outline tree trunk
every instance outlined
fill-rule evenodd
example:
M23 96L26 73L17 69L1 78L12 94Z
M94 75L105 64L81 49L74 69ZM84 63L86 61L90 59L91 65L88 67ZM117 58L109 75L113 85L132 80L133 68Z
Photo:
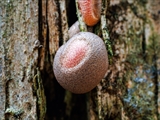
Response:
M42 80L40 76L40 72L39 70L38 63L39 53L38 55L39 43L38 18L38 0L22 0L18 1L12 0L5 1L1 1L0 4L0 102L0 120L9 119L26 119L31 120L40 119L44 119L45 107L44 94L42 84Z
M78 20L76 12L75 0L16 0L9 0L7 1L0 1L0 120L10 119L33 120L60 120L58 119L65 120L160 120L160 46L160 4L159 0L110 0L110 2L107 10L106 21L110 36L114 55L108 59L110 59L110 63L109 68L105 77L97 87L88 93L79 95L73 94L68 91L63 89L57 82L54 76L53 69L53 62L54 56L59 47L68 40L68 27Z

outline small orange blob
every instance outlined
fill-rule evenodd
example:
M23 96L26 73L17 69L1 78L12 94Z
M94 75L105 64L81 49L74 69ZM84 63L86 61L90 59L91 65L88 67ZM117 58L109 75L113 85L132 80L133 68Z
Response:
M89 26L93 26L99 22L101 13L101 0L78 0L79 8L81 12L84 22Z

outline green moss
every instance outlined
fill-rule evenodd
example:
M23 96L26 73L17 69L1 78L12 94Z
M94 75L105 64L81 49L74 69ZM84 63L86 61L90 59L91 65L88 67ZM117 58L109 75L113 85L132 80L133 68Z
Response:
M143 19L143 21L147 20L146 11L147 11L146 7L148 0L136 0L136 2L135 0L131 6L130 4L130 7L132 11L135 15L136 16L141 19Z
M43 82L42 84L41 74L38 68L37 69L37 74L34 76L33 81L34 85L33 88L33 92L34 90L37 98L37 102L38 110L37 108L38 113L38 117L40 120L44 120L45 119L46 109L46 98L44 93Z
M5 114L9 114L15 117L19 117L25 112L21 109L9 108L7 108L5 112Z
M144 55L143 57L142 41L142 37L143 35L142 31L143 31L141 27L139 30L139 31L136 30L136 27L135 29L132 25L131 27L128 31L127 36L127 41L126 39L125 43L129 50L128 54L126 58L126 62L129 62L132 66L133 68L138 65L142 64L144 62L143 59ZM138 34L136 33L138 32Z
M130 110L127 113L129 114L133 112L134 112L134 115L130 117L133 119L136 119L144 117L146 118L149 117L153 117L153 116L155 112L155 107L153 98L154 94L152 91L153 91L152 84L151 82L146 80L146 79L142 77L138 77L138 76L134 78L132 78L132 82L134 83L134 87L127 89L128 93L127 94L124 98L125 105L126 109Z
M153 33L150 37L148 43L149 44L146 49L147 49L146 54L147 54L146 57L147 59L145 60L149 63L153 63L154 65L153 60L155 63L158 55L159 55L160 51L160 35L156 34L158 33Z
M143 120L143 119L148 120L155 120L157 111L156 104L155 100L156 102L155 96L156 98L155 89L155 85L156 75L155 77L156 70L155 61L156 63L157 56L160 52L160 48L159 46L160 44L159 39L160 41L160 36L155 33L154 33L150 36L149 40L146 40L145 35L145 24L149 24L150 29L153 30L153 27L150 20L146 19L145 6L145 5L147 1L143 0L142 1L138 1L131 6L131 9L139 21L142 20L142 24L140 24L140 28L135 28L133 24L128 30L127 36L126 38L121 40L121 42L124 42L128 48L128 53L126 59L126 69L127 71L124 77L124 84L125 84L129 81L131 81L132 86L127 87L126 89L127 93L125 94L123 98L125 109L126 111L127 109L127 115L130 119ZM140 7L142 4L144 8ZM135 5L137 4L138 6Z
M77 13L76 11L79 23L79 27L81 32L86 32L87 31L87 27L83 20L81 13L79 9L78 2L78 0L75 1L76 7L76 9Z
M150 38L148 42L149 42L146 46L146 50L145 50L147 54L146 54L144 58L142 50L138 48L133 53L132 51L128 54L127 59L127 61L130 65L131 66L127 69L131 69L130 71L126 73L125 78L126 76L126 80L128 79L132 81L133 87L127 89L127 93L124 97L125 109L129 110L128 111L127 114L131 116L130 117L130 118L139 120L143 119L148 120L154 120L155 118L156 111L155 98L156 94L154 93L155 89L155 87L154 82L156 78L155 74L156 72L156 68L155 64L156 60L155 55L158 55L159 51L160 53L159 40L159 35L155 34L152 34ZM137 46L138 47L137 43L136 42L134 43L130 42L133 44ZM130 114L134 112L134 115L131 115ZM138 37L137 40L140 41L141 39L138 40Z
M143 7L145 7L145 6L148 2L148 0L137 0L137 3Z

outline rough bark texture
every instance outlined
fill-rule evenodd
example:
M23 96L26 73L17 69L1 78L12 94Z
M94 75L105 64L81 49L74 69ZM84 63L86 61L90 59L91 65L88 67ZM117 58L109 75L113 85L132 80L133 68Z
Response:
M38 0L10 0L6 1L0 1L0 87L0 120L7 119L30 119L28 120L42 119L44 118L45 108L41 102L46 102L41 99L44 99L43 87L41 82L40 73L38 67L38 51L39 47L38 32ZM44 108L44 114L42 112Z
M102 80L101 84L97 88L97 99L94 98L93 101L97 100L98 110L94 110L98 112L98 118L103 120L106 119L116 119L129 120L138 119L155 120L159 119L158 104L158 85L159 81L158 74L159 68L157 67L159 58L160 47L158 46L159 42L159 27L155 26L159 26L158 17L159 19L158 7L160 4L158 1L139 1L141 0L134 1L130 0L126 1L111 0L107 15L108 20L107 22L109 27L110 35L113 44L114 52L114 56L107 75L106 80Z
M64 90L56 81L53 73L52 66L54 56L58 48L64 43L65 43L68 37L67 33L68 27L72 25L77 20L76 15L75 0L10 0L6 1L0 1L0 119L10 119L37 120L35 119L57 120L61 119L68 120L156 120L160 119L160 46L160 4L159 0L111 0L107 12L107 25L112 43L113 52L114 56L110 60L110 65L105 78L101 82L96 88L87 94L77 95ZM100 30L97 34L102 37ZM95 31L100 27L97 27L92 29Z

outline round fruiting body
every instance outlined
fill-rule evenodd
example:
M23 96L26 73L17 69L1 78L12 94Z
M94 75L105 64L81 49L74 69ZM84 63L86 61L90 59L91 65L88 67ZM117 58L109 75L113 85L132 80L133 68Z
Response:
M69 29L68 31L69 37L70 38L74 35L80 32L79 25L79 21L76 21ZM93 31L92 27L89 27L88 25L87 30L88 32L92 32Z
M68 31L69 37L70 38L74 35L80 32L79 26L79 22L77 20L69 29Z
M101 38L94 34L89 32L80 32L72 37L68 42L61 47L60 48L57 52L54 59L53 67L56 79L62 87L74 93L75 93L79 94L88 92L94 88L101 80L104 76L108 68L108 58L106 48L104 43Z
M84 22L89 26L93 26L100 20L101 10L101 0L78 0L79 8L83 18Z

